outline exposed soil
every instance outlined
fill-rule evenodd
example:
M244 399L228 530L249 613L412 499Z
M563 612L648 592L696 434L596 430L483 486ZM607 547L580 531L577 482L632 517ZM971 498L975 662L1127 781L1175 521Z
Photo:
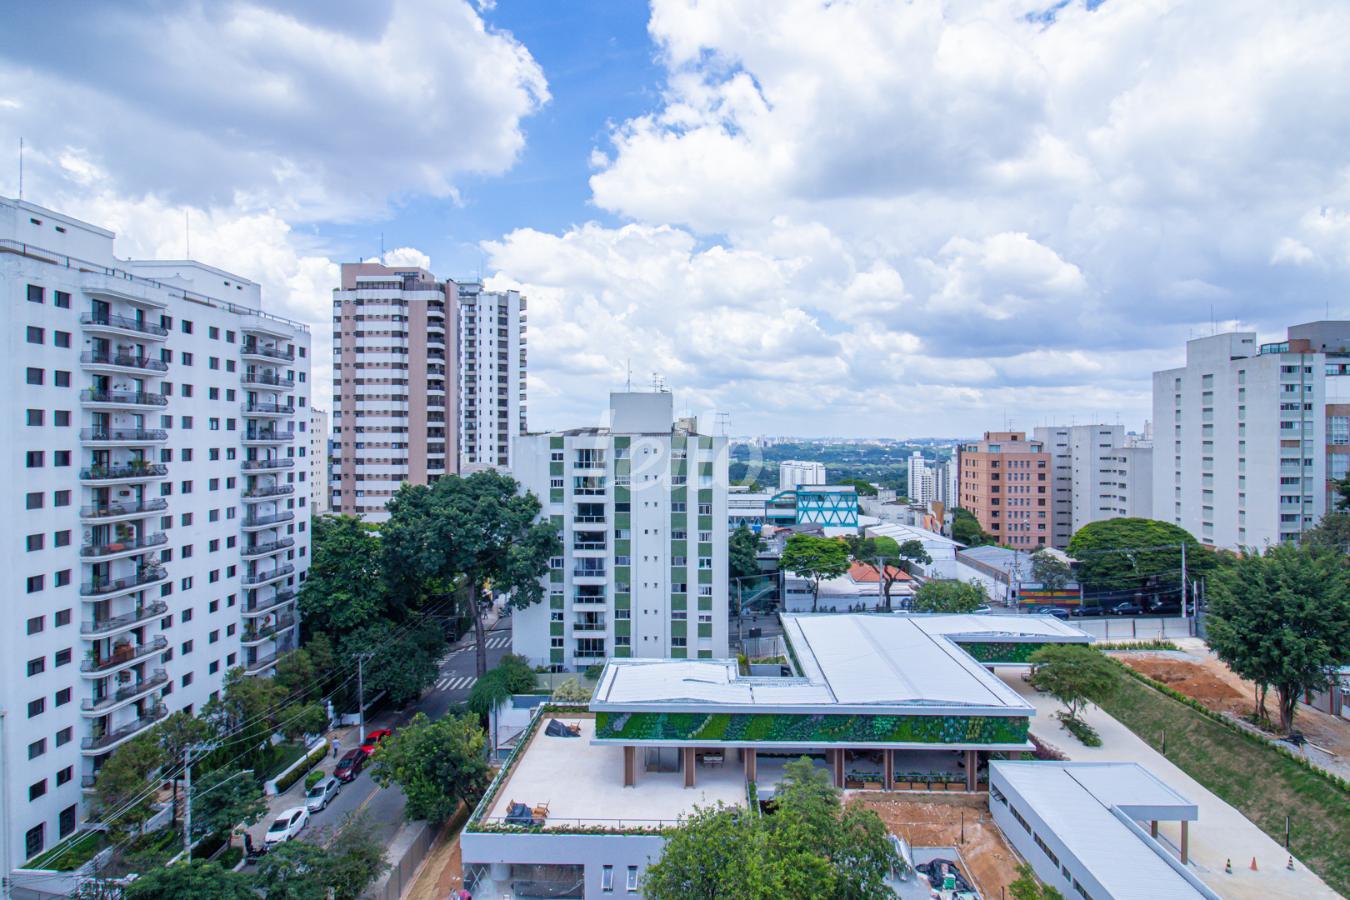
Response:
M443 831L433 844L420 870L404 895L405 900L444 900L463 887L463 877L459 833L448 834Z
M850 800L857 800L876 812L891 832L920 847L956 847L969 870L969 874L982 897L999 897L1004 889L1017 878L1016 867L1020 860L1005 841L989 813L986 795L960 795L948 797L937 795L906 795L869 792L850 795ZM964 842L962 842L962 819L964 815Z
M1228 712L1241 716L1252 714L1255 695L1249 691L1244 695L1232 684L1200 663L1138 653L1120 653L1115 657L1137 671L1167 686L1200 702L1213 711Z

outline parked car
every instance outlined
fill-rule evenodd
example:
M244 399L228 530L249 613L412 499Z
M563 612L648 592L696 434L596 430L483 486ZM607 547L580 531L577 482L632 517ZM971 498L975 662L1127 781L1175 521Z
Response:
M1065 609L1058 607L1049 607L1044 610L1044 614L1049 615L1060 620L1066 620L1069 618L1069 614Z
M308 792L306 796L306 806L310 812L317 812L323 810L339 792L343 783L335 777L329 777L317 783Z
M393 733L391 729L378 729L370 732L366 737L360 748L367 756L371 755L380 744Z
M272 847L293 839L297 836L309 821L309 810L303 806L298 806L283 811L268 830L265 836L264 842L267 847Z
M1134 616L1143 614L1144 610L1138 603L1127 601L1119 603L1114 606L1110 607L1109 614L1121 616Z
M349 751L340 759L333 773L333 777L344 783L352 781L362 769L367 758L367 754L361 749L357 748Z

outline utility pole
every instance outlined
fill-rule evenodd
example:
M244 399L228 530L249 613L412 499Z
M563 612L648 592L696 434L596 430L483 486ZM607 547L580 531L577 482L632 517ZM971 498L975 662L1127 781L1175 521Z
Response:
M184 750L185 796L184 850L190 860L192 825L191 794L191 746L186 746Z
M358 710L359 724L358 743L365 738L364 701L363 667L365 661L374 655L371 653L362 653L357 655L358 667Z
M1184 540L1181 543L1181 609L1183 617L1186 617L1187 603L1187 575L1186 544Z

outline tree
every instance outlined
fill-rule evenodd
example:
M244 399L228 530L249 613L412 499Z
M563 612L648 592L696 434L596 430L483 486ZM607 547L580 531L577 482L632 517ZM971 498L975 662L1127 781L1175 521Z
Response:
M202 860L191 860L168 866L157 866L149 868L125 886L125 900L162 900L166 898L191 898L195 900L257 900L248 876L230 871L215 863Z
M1330 671L1350 658L1350 572L1341 553L1316 546L1307 547L1272 546L1263 554L1248 552L1216 573L1210 586L1207 634L1211 649L1237 673L1259 685L1273 686L1277 692L1281 731L1291 731L1298 701L1303 692L1323 690L1330 684Z
M891 609L891 594L893 585L904 577L914 563L932 563L920 540L911 540L899 545L894 539L885 536L875 537L852 536L845 539L853 559L876 573L878 577L884 608Z
M217 737L230 736L230 745L215 751L208 758L208 765L221 764L241 752L247 754L243 761L244 768L255 768L269 748L269 740L278 730L291 740L308 733L320 732L328 721L327 710L316 701L299 707L288 702L290 698L285 685L276 680L250 677L239 666L226 673L223 689L219 697L208 701L203 707L202 716Z
M439 677L439 661L445 648L445 637L440 627L431 622L400 627L389 621L379 621L368 625L344 638L341 645L344 653L354 669L356 654L369 653L372 657L365 663L364 676L367 697L384 690L395 706L401 707L418 698Z
M1120 675L1112 663L1103 653L1088 646L1073 644L1049 644L1035 651L1029 658L1034 667L1031 679L1033 686L1049 693L1066 706L1069 719L1075 719L1088 702L1101 702L1114 694L1120 687Z
M1059 590L1065 587L1072 579L1072 573L1069 565L1048 551L1042 549L1032 554L1030 558L1032 566L1032 578L1048 590Z
M499 706L509 700L512 695L533 690L538 680L525 657L509 653L501 659L496 667L477 680L470 689L467 701L467 709L479 715L481 720L491 720L493 747L497 745L496 713Z
M1337 511L1327 513L1314 528L1303 534L1302 545L1334 549L1344 554L1350 552L1350 512Z
M268 900L325 900L331 887L337 900L355 900L387 868L384 847L371 836L369 825L364 815L358 814L347 818L338 828L336 837L325 848L316 843L301 841L290 841L273 848L258 863L255 885Z
M419 712L410 722L384 741L373 756L372 778L384 788L396 782L407 797L406 816L410 819L424 819L436 825L452 816L461 800L472 805L490 781L490 770L487 763L485 735L475 717L448 715L433 722Z
M325 885L334 888L336 900L355 900L389 867L386 861L384 845L375 839L364 813L348 817L341 827L338 835L328 847L328 858L322 877Z
M258 821L267 810L267 804L260 786L250 773L234 767L223 767L205 771L193 781L191 796L193 835L227 834L239 823L250 825Z
M486 632L483 618L493 602L491 592L506 596L510 606L519 610L542 600L549 559L563 552L557 528L547 520L540 520L541 504L532 493L524 492L513 478L488 469L466 477L446 476L429 486L405 484L388 504L390 518L383 528L387 572L397 571L401 580L428 585L461 586L465 614L472 619L475 634L477 675L483 676L487 671Z
M968 546L981 546L995 543L995 537L985 532L974 514L962 508L958 507L953 510L953 519L951 529L951 536L953 540Z
M969 613L985 605L988 599L984 589L980 584L955 580L929 580L920 585L915 593L911 607L918 612L943 613Z
M153 776L169 761L156 733L149 730L115 749L107 761L99 770L94 786L94 803L97 816L111 816L116 813L116 818L110 820L109 826L120 834L131 834L153 814L153 794L146 790L153 785Z
M775 796L775 813L771 816L753 816L738 808L719 805L695 809L667 839L659 860L647 869L642 891L653 900L735 897L756 900L784 897L872 898L894 896L884 881L897 861L879 816L859 804L841 805L840 792L831 786L824 772L813 768L809 758L787 763L786 776Z
M751 578L761 574L757 556L760 540L745 524L741 524L730 536L728 547L730 577L733 581L738 578Z
M1018 878L1008 885L1008 896L1015 900L1063 900L1063 894L1056 889L1040 882L1036 877L1033 869L1029 864L1021 863L1017 867Z
M586 703L591 699L593 691L580 683L575 677L564 680L554 688L551 699L556 702L565 703Z
M856 492L859 497L872 497L878 495L878 490L876 486L866 480L857 478L840 479L837 484L854 486Z
M156 726L155 730L167 762L177 762L183 760L185 751L208 740L212 731L206 722L181 710L173 713ZM177 824L178 806L178 778L173 778L173 796L172 819L173 824Z
M313 842L291 840L272 848L258 861L253 883L268 900L325 900L328 886L321 876L328 864L328 851Z
M842 540L795 533L788 540L780 560L781 568L809 580L813 589L813 612L817 610L820 584L822 580L843 576L849 569L849 554L847 544Z
M1186 530L1171 523L1141 518L1118 518L1089 523L1074 533L1066 552L1077 561L1079 581L1094 592L1133 591L1157 594L1166 590L1176 591L1181 582L1181 546L1185 544L1187 577L1191 579L1204 576L1213 570L1216 564L1214 551L1202 545Z
M312 558L306 580L300 590L299 603L303 625L308 634L321 633L336 637L390 617L389 599L382 564L380 538L368 531L355 516L320 516L312 521Z

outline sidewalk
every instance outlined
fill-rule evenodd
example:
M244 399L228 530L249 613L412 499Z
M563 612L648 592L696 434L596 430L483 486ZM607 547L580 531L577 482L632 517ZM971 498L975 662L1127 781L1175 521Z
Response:
M1021 671L1002 667L996 674L1037 709L1031 721L1031 733L1077 761L1135 761L1198 806L1199 818L1190 828L1190 852L1192 867L1197 876L1223 897L1235 900L1267 900L1272 897L1333 898L1339 896L1296 859L1294 872L1286 870L1287 851L1243 815L1190 777L1115 719L1093 705L1081 716L1102 736L1102 747L1085 747L1060 727L1053 714L1062 707L1052 697L1039 693L1021 679ZM1175 849L1180 839L1179 823L1165 822L1159 824L1163 842ZM1227 860L1232 860L1233 874L1223 872ZM1257 860L1259 871L1249 870L1252 858Z

